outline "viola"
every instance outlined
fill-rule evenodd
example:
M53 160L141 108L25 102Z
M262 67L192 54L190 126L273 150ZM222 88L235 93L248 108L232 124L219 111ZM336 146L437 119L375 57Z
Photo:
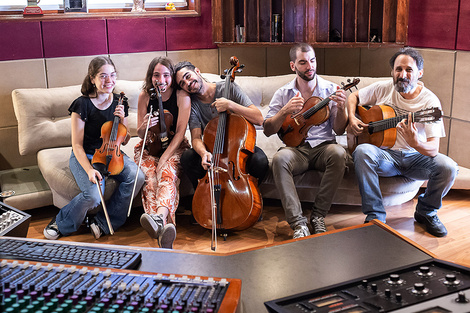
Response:
M123 154L120 149L121 142L124 142L127 135L127 129L120 121L119 116L114 116L114 120L105 122L101 128L101 132L102 144L100 148L96 149L91 162L94 168L105 176L110 175L118 175L122 170L124 166ZM127 99L125 96L124 92L121 91L118 105L123 105L127 108Z
M324 99L316 96L312 96L305 102L303 107L300 111L287 116L278 132L279 137L288 147L296 147L303 143L307 135L310 128L315 125L320 125L328 119L330 113L328 104L331 100L329 97ZM346 85L342 84L344 86L340 89L348 90L357 85L361 81L356 77L353 81ZM334 93L330 95L331 97Z
M204 178L199 180L192 202L193 216L200 225L213 231L213 240L216 229L223 230L241 230L249 228L259 219L262 209L262 200L256 179L247 173L246 164L248 158L254 151L256 136L255 127L242 116L224 111L219 113L217 117L211 120L206 127L203 134L203 142L213 156L211 166ZM232 66L229 70L225 70L225 87L224 96L229 100L230 86L235 77L235 72L239 72L242 67L236 57L231 57L230 62Z
M174 132L170 131L169 129L173 124L173 115L167 110L163 109L162 101L162 97L158 86L155 92L155 88L151 88L150 100L158 99L158 113L154 111L150 110L152 115L158 114L159 118L159 122L154 126L150 127L150 134L147 143L146 148L149 152L150 155L158 157L162 155L164 151L168 148L169 144L174 136Z

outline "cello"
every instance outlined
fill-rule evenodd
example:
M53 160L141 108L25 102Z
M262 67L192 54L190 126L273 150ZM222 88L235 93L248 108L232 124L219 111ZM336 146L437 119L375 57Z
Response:
M244 230L255 224L262 212L262 200L256 179L247 173L246 164L248 158L254 151L256 136L255 127L242 116L225 111L219 113L217 117L211 120L204 129L203 141L208 150L213 155L211 167L204 177L199 180L192 202L193 216L202 227L212 229L212 250L215 250L215 234L217 229L224 231L231 230ZM236 57L231 57L230 62L232 67L225 71L225 82L224 97L230 99L230 84L234 81L235 73L241 71L242 67Z
M103 124L101 128L101 137L103 141L100 149L96 149L91 162L93 167L103 175L101 176L118 175L123 170L124 164L123 155L120 149L121 142L124 142L127 135L127 128L120 121L119 116L114 116L113 121L108 121ZM111 235L113 235L114 231L110 221L109 216L99 182L97 181L96 185L98 189L105 216ZM118 105L124 105L126 109L128 104L124 92L121 91Z

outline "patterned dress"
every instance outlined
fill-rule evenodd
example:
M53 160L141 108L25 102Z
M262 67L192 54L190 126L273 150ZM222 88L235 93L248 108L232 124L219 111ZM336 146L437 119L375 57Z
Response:
M169 216L167 222L175 224L175 213L179 203L179 187L180 181L179 177L181 173L182 169L180 165L180 159L183 152L190 147L187 138L184 138L180 145L159 172L157 172L159 157L150 155L146 149L144 149L140 166L146 177L144 185L141 192L144 211L148 214L156 214L158 208L163 206L169 210ZM176 132L176 123L178 115L178 109L176 101L176 89L170 98L166 101L162 103L164 108L172 113L174 122L170 130ZM134 159L138 165L141 154L143 139L134 147Z

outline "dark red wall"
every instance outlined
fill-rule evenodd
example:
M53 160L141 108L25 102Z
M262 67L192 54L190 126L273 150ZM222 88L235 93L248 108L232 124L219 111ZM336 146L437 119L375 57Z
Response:
M166 51L217 48L212 42L211 7L211 0L201 0L201 15L196 17L152 18L112 19L61 20L53 21L6 21L0 22L0 61L10 60L79 56L105 54L129 53L153 51Z
M454 0L450 1L434 0L410 0L408 36L408 45L413 47L432 48L455 50L470 50L470 0Z

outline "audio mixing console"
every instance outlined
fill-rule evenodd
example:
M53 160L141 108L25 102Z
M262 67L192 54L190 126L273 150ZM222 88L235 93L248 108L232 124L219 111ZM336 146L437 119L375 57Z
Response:
M97 313L129 313L133 312L176 313L192 313L198 312L205 313L219 312L235 313L240 297L241 281L236 279L188 276L182 275L166 274L97 268L92 268L53 264L45 264L3 260L0 264L0 275L1 281L0 288L2 312L9 313L40 313L67 312L82 313L86 312Z
M269 312L283 313L292 312L304 313L309 312L315 313L330 312L344 313L381 312L417 312L421 313L470 312L470 269L450 263L438 260L419 264L415 264L408 267L394 270L374 276L362 278L358 280L307 292L272 301L264 302Z

